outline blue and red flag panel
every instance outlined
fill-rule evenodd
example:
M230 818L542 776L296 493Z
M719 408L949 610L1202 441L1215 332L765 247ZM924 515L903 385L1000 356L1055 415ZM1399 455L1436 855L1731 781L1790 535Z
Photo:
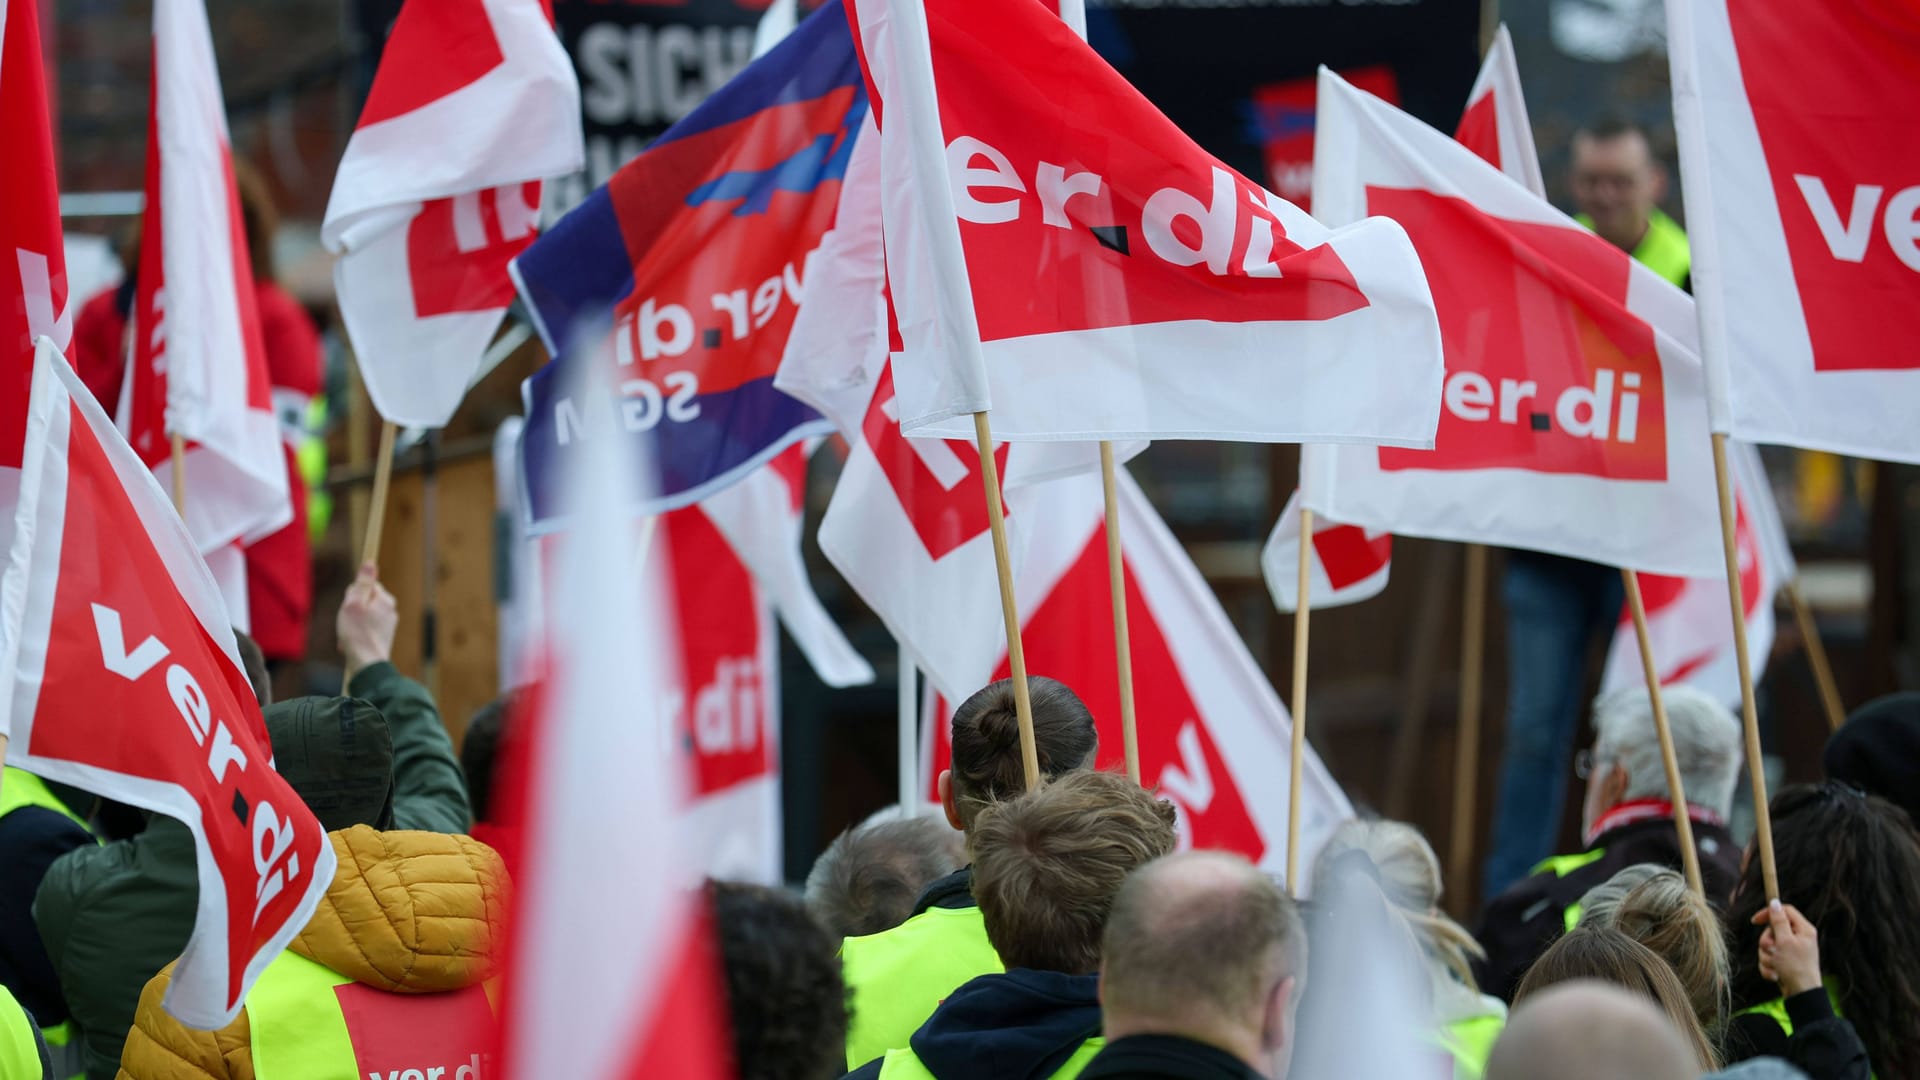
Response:
M555 478L582 439L610 437L632 441L636 457L652 462L648 496L635 498L636 513L659 512L694 502L729 484L798 439L831 430L817 412L772 386L809 273L809 259L834 221L842 181L868 102L843 7L834 0L663 135L513 262L513 276L554 359L526 382L522 455L534 528L551 527L560 509ZM612 364L618 396L576 401L570 388L595 382L568 378L567 367L598 357Z

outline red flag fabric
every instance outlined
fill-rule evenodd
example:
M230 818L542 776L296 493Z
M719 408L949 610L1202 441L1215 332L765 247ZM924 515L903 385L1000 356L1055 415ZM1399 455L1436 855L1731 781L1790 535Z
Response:
M70 343L72 326L52 141L35 0L0 0L0 144L9 147L8 197L0 202L0 298L0 399L0 550L8 543L17 490L33 366L34 338L45 334L63 352Z
M936 0L925 5L859 0L856 32L880 130L887 267L905 361L896 366L902 429L911 436L971 438L971 413L992 409L994 432L1009 441L1188 438L1264 441L1351 441L1426 447L1433 435L1440 354L1426 282L1402 231L1386 221L1368 221L1334 232L1220 163L1185 136L1046 7L1024 0ZM1284 385L1283 395L1249 392Z
M1291 718L1200 573L1124 469L1119 488L1142 780L1177 803L1181 846L1235 850L1277 874L1285 870ZM1095 714L1100 738L1099 768L1122 767L1122 742L1101 483L1086 475L1027 489L1041 497L1025 508L1036 520L1018 579L1028 669L1066 682ZM1348 799L1309 747L1303 767L1302 820L1303 872L1335 826L1354 814ZM924 744L933 747L923 791L937 799L931 779L950 762L950 709L940 704ZM1004 645L995 631L996 678L1008 677Z
M336 858L319 822L271 765L271 748L215 585L164 491L112 427L48 339L40 339L16 527L0 590L0 734L8 734L7 764L181 820L194 832L200 883L194 927L164 1003L187 1026L215 1030L234 1020L249 985L303 927L333 876Z
M1504 22L1499 26L1469 95L1468 102L1455 133L1456 140L1538 196L1546 195L1511 38Z
M1667 5L1675 112L1701 332L1709 372L1714 429L1757 443L1784 443L1873 458L1920 462L1920 347L1920 151L1913 122L1920 95L1920 6L1909 0L1868 0L1840 5L1758 4L1702 0Z
M511 1079L555 1076L720 1078L731 1073L717 951L699 914L697 859L681 808L688 787L677 723L689 707L672 631L684 609L660 567L674 538L670 529L655 529L642 567L627 506L639 470L617 443L591 439L565 479L570 528L556 539L553 610L567 615L548 621L547 677L525 735L529 756L522 774L523 833L503 1016L505 1075ZM753 712L721 701L714 725L747 756L768 754L767 739L744 740L736 723ZM717 758L716 769L738 759Z
M1322 69L1314 204L1333 222L1384 212L1404 225L1426 264L1445 270L1432 276L1449 368L1438 439L1433 451L1311 446L1302 455L1305 503L1335 521L1445 539L1527 548L1642 570L1704 577L1721 569L1703 375L1695 349L1692 304L1687 295L1589 232L1451 139Z
M458 407L514 294L507 263L534 240L543 180L578 170L584 157L577 79L543 0L460 0L402 5L365 105L338 169L322 228L322 242L339 255L333 273L341 311L372 401L386 419L407 426L443 427Z
M156 0L144 211L131 370L120 404L119 427L142 460L164 477L169 472L172 434L186 438L186 522L202 553L270 535L293 519L286 468L262 342L254 281L234 178L223 101L203 0Z

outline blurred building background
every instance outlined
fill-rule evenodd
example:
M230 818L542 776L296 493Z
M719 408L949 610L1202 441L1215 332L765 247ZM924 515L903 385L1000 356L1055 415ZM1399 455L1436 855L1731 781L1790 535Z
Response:
M1651 129L1658 155L1675 163L1660 0L1093 0L1087 0L1089 35L1096 47L1179 124L1231 165L1302 204L1308 199L1315 68L1323 62L1444 130L1452 131L1491 28L1501 19L1511 28L1551 196L1564 208L1568 140L1580 122L1604 113L1629 115ZM332 480L342 506L315 558L319 590L308 679L327 686L334 606L354 559L377 423L351 375L317 232L334 173L399 0L208 0L235 147L268 178L280 206L279 264L284 282L314 313L328 337ZM1398 541L1392 586L1378 600L1314 616L1311 739L1356 800L1418 823L1443 846L1448 824L1462 598L1461 549L1455 544ZM408 615L399 662L433 682L454 730L499 688L496 599L508 588L493 501L492 431L519 408L518 382L545 358L510 322L496 367L446 431L410 439L396 476L382 564ZM1768 448L1772 479L1848 703L1920 681L1914 638L1920 622L1920 491L1914 469ZM765 0L553 0L557 24L582 78L587 173L549 185L547 216L555 217L746 64ZM143 173L151 10L147 0L41 0L56 101L59 154L79 300L116 280L109 252L127 239ZM818 589L883 677L866 690L828 692L789 648L782 669L788 867L798 877L832 833L892 799L895 763L891 639L813 550ZM1294 484L1296 450L1244 444L1159 443L1134 468L1279 688L1290 680L1291 618L1274 612L1258 573L1258 549ZM1763 724L1789 778L1813 776L1825 727L1790 617L1784 619L1763 691ZM1484 834L1501 741L1504 668L1497 554L1491 584L1480 828ZM814 521L825 506L838 458L816 455L810 501ZM1677 181L1665 209L1682 218Z

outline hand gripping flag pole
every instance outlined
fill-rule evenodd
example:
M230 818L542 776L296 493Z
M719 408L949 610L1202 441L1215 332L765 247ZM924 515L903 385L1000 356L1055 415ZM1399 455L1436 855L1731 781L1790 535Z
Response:
M1621 568L1624 589L1634 625L1673 811L1673 817L1681 849L1684 872L1689 886L1696 896L1706 898L1688 810L1688 804L1665 708L1659 670L1655 659L1637 572L1629 568Z
M1742 717L1746 740L1746 752L1755 816L1755 833L1767 898L1771 901L1779 898L1779 892L1771 829L1767 789L1759 730L1737 549L1732 482L1728 461L1726 433L1716 432L1711 436L1723 544L1732 617L1736 658L1742 697Z

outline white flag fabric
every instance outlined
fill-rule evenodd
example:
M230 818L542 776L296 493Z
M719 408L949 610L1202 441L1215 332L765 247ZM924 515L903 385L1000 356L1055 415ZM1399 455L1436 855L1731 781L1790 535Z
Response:
M370 396L383 417L402 426L441 427L453 416L514 294L506 265L535 238L542 180L575 172L584 162L578 82L542 0L416 0L402 5L361 115L338 169L322 228L322 242L339 256L333 274L340 309Z
M1315 519L1308 581L1310 606L1316 609L1360 602L1378 595L1388 584L1391 566L1392 535L1387 532ZM1298 566L1301 520L1300 492L1296 490L1285 506L1261 553L1262 573L1277 609L1294 612L1298 606Z
M1706 576L1723 570L1704 393L1690 298L1597 237L1450 138L1322 69L1318 102L1314 205L1331 223L1384 213L1400 221L1429 266L1449 364L1439 434L1433 451L1310 445L1302 456L1305 505L1335 521L1413 535L1526 548L1654 572Z
M202 553L211 553L237 539L249 543L275 533L293 519L280 427L273 410L252 271L235 183L221 89L203 0L156 0L154 7L154 77L148 129L146 196L134 317L134 349L120 406L119 427L139 456L168 483L172 435L185 438L186 522Z
M1546 193L1511 38L1505 23L1501 23L1482 64L1455 135L1457 141L1543 199Z
M189 1028L214 1030L233 1022L253 981L305 925L333 877L336 856L320 822L272 766L272 750L258 704L237 653L229 615L187 529L148 469L126 444L58 352L45 337L39 339L15 527L0 573L0 736L8 736L5 762L46 778L175 818L194 833L198 889L193 928L164 999L165 1009Z
M1710 381L1714 429L1755 443L1782 443L1867 457L1920 463L1920 238L1920 142L1914 135L1920 88L1920 11L1908 0L1866 0L1834 5L1754 4L1694 0L1667 5L1675 114L1692 251L1692 275Z
M1142 778L1178 805L1181 847L1219 848L1241 853L1273 873L1285 871L1291 718L1197 568L1124 469L1118 477ZM1083 475L1034 488L1033 527L1017 583L1028 669L1069 684L1093 711L1100 735L1100 768L1121 768L1123 755L1102 492L1098 478ZM1309 746L1303 776L1300 868L1305 875L1332 829L1354 814L1350 802ZM934 748L923 790L932 793L932 778L950 762L950 709L942 704L924 742ZM1004 642L996 632L997 664L992 677L1007 677Z
M887 269L896 319L900 426L912 437L972 438L971 413L991 409L994 434L1011 442L1173 438L1431 445L1441 371L1439 343L1425 278L1402 230L1380 219L1333 231L1226 167L1187 138L1044 6L1024 0L934 0L926 5L860 0L854 6L880 132ZM996 45L976 47L989 27Z
M1725 573L1714 577L1681 578L1642 573L1639 578L1655 662L1663 685L1683 683L1699 687L1737 710L1743 698L1729 613ZM1753 678L1757 684L1765 672L1775 632L1774 597L1797 571L1760 457L1751 445L1734 441L1729 448L1737 495L1736 545ZM1603 673L1602 692L1645 685L1645 673L1629 609L1623 607Z

